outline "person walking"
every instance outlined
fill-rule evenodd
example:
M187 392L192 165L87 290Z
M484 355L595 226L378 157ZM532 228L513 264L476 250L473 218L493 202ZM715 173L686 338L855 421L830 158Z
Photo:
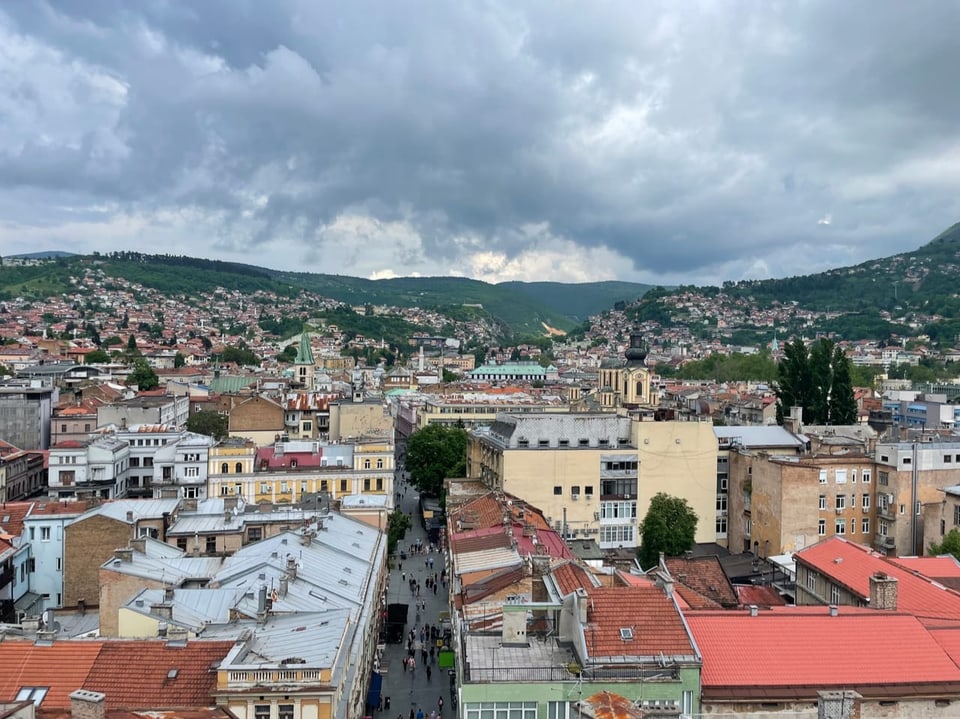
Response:
M415 658L411 656L409 659L409 664L412 677L415 677L416 662Z
M429 664L426 664L426 670L425 668L427 680L428 682L431 680L432 670Z
M418 710L416 713L416 719L424 719L424 714L422 708L418 708ZM413 711L411 708L411 713L413 713Z
M438 698L437 709L438 713L442 713L444 702L442 695L441 694Z

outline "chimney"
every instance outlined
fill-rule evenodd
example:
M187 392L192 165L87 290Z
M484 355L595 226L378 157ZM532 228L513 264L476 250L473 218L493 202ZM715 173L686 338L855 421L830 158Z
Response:
M188 630L183 627L170 625L168 627L166 636L168 643L177 642L185 643L188 639Z
M197 502L197 498L184 498L182 508L186 512L196 512L198 508Z
M658 585L662 587L666 597L671 598L673 595L674 585L674 581L672 577L666 569L657 572L656 577L657 577L656 581Z
M166 602L161 603L151 604L151 613L168 620L172 619L173 605Z
M239 497L236 495L228 495L223 498L225 511L228 510L232 510L236 509L238 505L238 501Z
M136 551L142 554L146 554L146 538L144 537L134 539L130 540L129 544L132 550Z
M897 610L898 600L898 581L895 577L891 577L882 572L878 571L871 575L869 579L870 593L869 604L872 609L892 611Z
M267 619L267 584L261 584L260 589L257 593L257 622L262 625Z
M118 560L122 562L128 563L132 562L133 558L133 549L129 547L125 548L119 548L115 549L114 556L115 560Z
M100 692L78 689L70 694L71 719L104 719L105 715L105 694Z
M829 616L834 617L838 616L838 606L836 605L829 605Z
M290 577L290 578L295 580L297 575L297 569L296 558L292 556L288 556L286 559L286 570Z
M279 581L279 596L284 597L287 595L289 579L284 575Z
M586 625L588 622L588 605L587 607L588 597L585 589L581 587L576 589L578 613L579 620L582 625Z
M131 509L126 512L126 521L130 523L134 522L134 513Z
M759 609L758 605L752 604L747 608L749 608L750 616L753 617L757 617L759 614Z
M28 616L24 616L21 621L21 627L24 633L34 633L40 631L41 619L38 615L30 615Z
M172 602L174 599L174 588L169 586L164 588L164 602Z

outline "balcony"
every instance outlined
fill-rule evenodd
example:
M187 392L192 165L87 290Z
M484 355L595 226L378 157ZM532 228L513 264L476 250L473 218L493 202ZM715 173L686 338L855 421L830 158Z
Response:
M896 545L896 541L894 535L881 535L879 534L875 536L874 544L876 547L888 550L894 549Z
M878 505L877 510L876 510L878 518L884 519L888 521L896 521L897 517L895 509L892 505Z

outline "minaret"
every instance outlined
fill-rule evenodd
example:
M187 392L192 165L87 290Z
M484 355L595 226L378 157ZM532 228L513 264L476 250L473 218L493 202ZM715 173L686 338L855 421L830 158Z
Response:
M305 388L309 390L313 389L315 369L315 361L310 342L310 333L305 325L301 332L299 345L296 357L294 362L295 368L295 375L299 383Z

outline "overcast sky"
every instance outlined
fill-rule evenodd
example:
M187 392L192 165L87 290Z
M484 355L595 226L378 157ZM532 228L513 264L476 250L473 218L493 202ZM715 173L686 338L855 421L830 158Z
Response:
M362 276L463 275L485 280L625 280L670 284L803 274L914 249L960 218L960 41L960 2L953 0L779 1L475 2L261 0L7 2L0 5L0 254L56 249L81 253L127 249L225 259L270 267Z

